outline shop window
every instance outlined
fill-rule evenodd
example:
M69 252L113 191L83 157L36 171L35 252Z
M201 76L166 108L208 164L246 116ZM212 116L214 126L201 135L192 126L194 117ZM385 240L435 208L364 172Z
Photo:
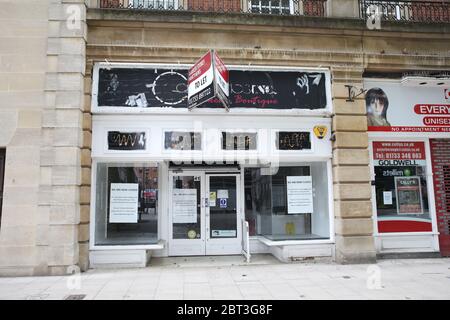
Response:
M222 132L222 150L257 150L257 133L238 132Z
M201 133L197 132L186 132L174 131L165 132L164 144L165 150L202 150L201 146L202 142L201 137Z
M249 5L252 13L273 14L291 14L291 0L251 0Z
M428 201L425 149L424 142L387 142L373 142L374 164L376 203L378 227L378 232L422 232L431 231L432 227Z
M158 243L158 200L159 196L158 183L158 167L146 165L101 163L97 164L95 223L95 245L140 245Z
M305 164L301 166L286 166L278 168L277 173L269 172L274 169L264 168L245 168L245 209L246 219L249 223L251 236L260 235L272 240L296 240L319 239L328 239L330 234L329 223L328 188L327 167L325 162Z
M3 197L4 177L5 162L6 150L4 149L0 149L0 227L1 225L2 209Z

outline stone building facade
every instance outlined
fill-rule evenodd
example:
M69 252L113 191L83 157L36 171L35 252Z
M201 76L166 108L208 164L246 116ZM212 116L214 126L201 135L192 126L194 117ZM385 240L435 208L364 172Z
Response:
M0 17L2 25L0 56L0 147L6 149L5 169L0 231L0 275L44 275L65 274L68 267L75 265L84 270L89 269L90 245L93 239L91 202L95 181L91 181L92 118L91 107L95 63L192 64L208 50L215 49L226 65L325 68L331 72L332 124L332 147L333 249L332 259L340 263L371 263L376 261L377 250L374 238L374 217L366 104L362 93L349 101L349 84L356 91L363 87L366 74L398 74L417 71L440 72L450 69L450 22L434 23L382 21L380 30L370 30L360 15L359 1L354 0L327 0L323 17L296 15L273 15L197 12L178 10L161 10L155 11L118 8L99 8L99 1L69 0L3 2Z

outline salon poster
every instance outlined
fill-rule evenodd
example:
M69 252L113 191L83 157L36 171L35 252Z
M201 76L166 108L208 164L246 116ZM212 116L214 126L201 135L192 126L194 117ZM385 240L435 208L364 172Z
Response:
M197 223L197 189L173 189L172 199L173 217L173 223Z
M287 192L288 214L313 213L313 205L312 182L312 176L287 176Z
M450 88L443 85L428 86L417 83L401 83L401 81L367 79L364 81L365 97L365 102L367 114L369 131L392 132L450 132Z
M138 203L139 187L137 183L111 183L110 190L110 210L109 223L138 223Z
M421 198L421 194L420 181L419 177L395 177L395 184L397 196L397 214L424 214L423 210Z

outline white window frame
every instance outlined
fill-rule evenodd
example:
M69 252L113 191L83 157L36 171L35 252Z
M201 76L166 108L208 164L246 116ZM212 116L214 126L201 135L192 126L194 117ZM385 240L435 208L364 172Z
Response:
M248 0L248 8L250 8L250 10L248 11L252 12L252 9L257 6L255 6L251 3L257 1L259 2L259 13L263 13L262 10L263 6L262 5L262 0ZM293 13L294 15L294 4L292 0L289 0L289 8L291 16ZM280 11L273 13L272 12L272 0L268 0L269 2L269 14L282 14ZM282 8L281 4L282 0L278 0L280 1L280 6L276 6L275 8L278 8L279 11Z

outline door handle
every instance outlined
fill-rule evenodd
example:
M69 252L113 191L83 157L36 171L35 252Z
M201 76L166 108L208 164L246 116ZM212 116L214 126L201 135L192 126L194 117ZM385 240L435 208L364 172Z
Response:
M204 208L209 207L209 199L208 198L204 198L204 207L206 207Z

